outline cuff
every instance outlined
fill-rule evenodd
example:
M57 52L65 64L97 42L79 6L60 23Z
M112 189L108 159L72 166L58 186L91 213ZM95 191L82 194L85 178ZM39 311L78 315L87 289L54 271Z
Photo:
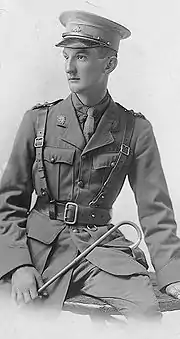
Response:
M7 253L7 247L6 250L3 256L1 256L0 265L0 279L5 277L7 275L12 274L14 270L21 266L33 266L33 264L31 260L30 254L27 248L19 248L9 247ZM4 256L4 261L3 259Z
M156 273L158 285L159 285L160 289L162 289L168 285L172 283L174 283L180 281L180 258L172 258L170 262L163 267L158 271Z

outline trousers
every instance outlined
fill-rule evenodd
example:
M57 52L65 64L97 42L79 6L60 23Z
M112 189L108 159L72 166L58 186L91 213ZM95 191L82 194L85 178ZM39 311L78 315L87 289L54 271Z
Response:
M103 271L84 258L73 270L71 274L71 278L69 286L67 290L66 299L82 294L97 298L114 307L119 313L119 314L124 316L128 319L130 318L143 320L152 320L159 321L162 316L157 299L154 292L150 279L147 275L136 274L129 276L116 276ZM8 300L8 295L10 294L11 284L1 282L0 286L1 296L1 301L3 297ZM34 301L34 305L44 306L43 298L42 300L38 298L38 299Z
M73 271L69 287L66 298L76 296L74 295L82 294L94 297L99 299L116 308L120 314L128 318L161 319L161 313L158 302L153 289L149 276L135 274L130 276L116 276L103 271L85 259L83 259Z

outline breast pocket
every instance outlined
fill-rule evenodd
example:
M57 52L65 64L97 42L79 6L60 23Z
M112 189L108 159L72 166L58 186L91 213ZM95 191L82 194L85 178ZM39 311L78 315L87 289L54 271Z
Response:
M52 147L45 147L44 152L44 163L47 182L49 188L51 193L52 197L57 200L69 200L72 198L73 182L73 165L75 150L73 149L64 149ZM39 179L36 167L35 174L35 185L37 192L39 189L39 185L40 181Z
M107 153L103 154L100 154L93 158L93 165L94 169L99 169L109 167L111 168L114 167L116 162L118 158L119 153Z
M95 181L97 180L101 182L102 183L106 180L112 169L113 169L117 162L119 153L106 153L102 154L99 154L93 157L93 163L92 180Z

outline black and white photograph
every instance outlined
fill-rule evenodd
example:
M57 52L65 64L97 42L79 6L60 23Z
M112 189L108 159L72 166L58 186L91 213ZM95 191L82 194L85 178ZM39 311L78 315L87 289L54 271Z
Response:
M86 1L0 0L0 317L1 321L0 336L8 339L61 337L69 339L94 338L152 339L180 338L180 188L180 156L179 137L180 115L180 19L180 2L163 0L92 0Z

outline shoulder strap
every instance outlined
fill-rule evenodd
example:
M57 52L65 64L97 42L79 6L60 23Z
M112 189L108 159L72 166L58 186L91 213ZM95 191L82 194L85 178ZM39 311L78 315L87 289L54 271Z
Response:
M114 177L114 174L121 171L126 161L130 155L131 153L130 145L134 129L135 120L135 116L130 111L126 110L123 106L123 108L125 112L125 116L123 130L123 137L121 142L119 145L119 153L116 162L109 175L105 182L103 184L100 190L93 200L90 203L90 205L95 205L100 203L102 197L105 195L109 188L111 184ZM115 104L117 104L122 108L118 103Z
M40 182L40 196L43 196L48 195L51 201L51 197L47 184L47 180L46 180L44 163L43 158L43 153L45 142L45 136L47 121L48 114L49 112L49 108L47 107L43 109L42 109L38 112L36 125L37 127L36 133L36 137L34 142L34 146L36 150L36 158L37 166Z
M60 99L50 102L39 103L32 107L33 110L37 109L50 107L55 105L63 100L64 99Z
M55 201L50 191L48 186L47 181L44 164L43 153L44 149L45 141L46 128L49 110L50 107L63 100L61 99L51 103L46 103L42 105L34 106L33 110L34 109L38 109L40 108L37 115L36 128L36 137L34 142L34 146L36 150L36 156L37 168L39 176L40 182L40 196L48 196L49 202L49 215L50 219L55 219L55 213L56 215L55 207L56 209Z

